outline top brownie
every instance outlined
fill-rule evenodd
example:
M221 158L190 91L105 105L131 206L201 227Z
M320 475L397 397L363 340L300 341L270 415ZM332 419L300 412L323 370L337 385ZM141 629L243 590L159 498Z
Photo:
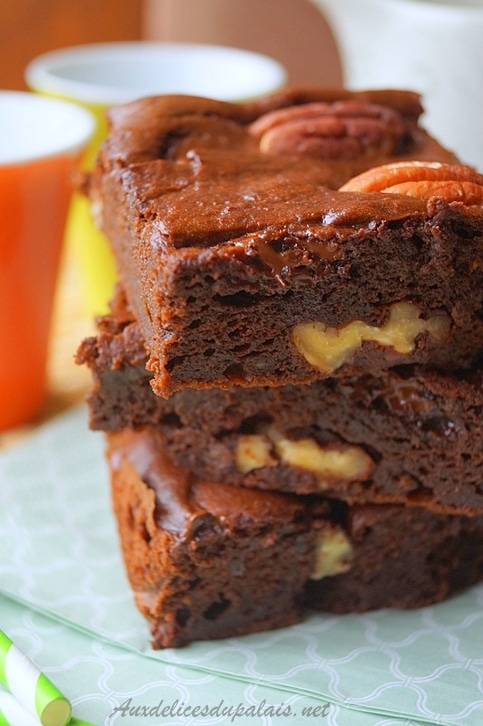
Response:
M120 276L146 342L154 392L165 397L184 387L277 385L308 382L321 377L358 374L369 369L374 373L400 363L418 363L451 370L471 365L482 345L483 245L483 177L462 166L418 125L421 108L417 94L400 91L288 91L240 105L187 96L150 97L109 111L110 132L88 185L95 217L111 242Z

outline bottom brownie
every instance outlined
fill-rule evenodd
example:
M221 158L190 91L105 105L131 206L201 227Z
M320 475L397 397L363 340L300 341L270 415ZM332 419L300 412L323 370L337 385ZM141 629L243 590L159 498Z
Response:
M111 471L114 509L117 517L125 563L138 607L150 623L154 647L178 646L193 640L219 638L284 626L300 620L304 587L314 568L318 542L341 535L345 544L344 534L330 523L328 503L322 502L310 510L292 495L261 492L193 480L169 460L164 451L160 432L126 432L108 435L108 460Z
M174 465L169 457L159 428L106 434L108 462L111 474L113 501L127 573L139 608L150 624L153 648L180 646L192 641L230 637L289 625L301 620L305 607L337 612L359 612L378 607L416 607L433 603L483 578L483 517L435 514L426 509L393 505L351 505L317 496L301 496L261 490L250 490L196 479L193 474Z

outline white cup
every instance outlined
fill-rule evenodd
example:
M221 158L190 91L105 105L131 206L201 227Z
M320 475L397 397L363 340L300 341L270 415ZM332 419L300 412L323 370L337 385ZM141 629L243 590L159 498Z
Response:
M127 102L146 95L179 93L205 96L227 101L237 101L265 94L283 85L286 80L286 71L280 63L265 55L240 49L214 45L140 41L93 44L62 49L46 53L30 62L24 75L29 86L43 92L67 97L85 104L108 106Z
M99 146L106 134L105 112L108 107L151 95L178 93L203 96L225 101L244 101L277 90L285 84L287 75L282 65L272 58L255 52L222 46L197 44L134 41L93 44L61 49L46 53L32 60L25 69L25 78L29 87L37 92L74 101L88 108L97 117L97 132L88 150L84 163L85 168L91 168ZM81 270L87 312L95 316L106 311L116 276L112 256L106 240L94 226L86 199L77 194L70 217L68 239Z
M429 132L460 157L462 161L483 171L483 0L311 0L325 15L332 29L340 52L345 86L349 88L404 88L421 92L425 113L422 120Z

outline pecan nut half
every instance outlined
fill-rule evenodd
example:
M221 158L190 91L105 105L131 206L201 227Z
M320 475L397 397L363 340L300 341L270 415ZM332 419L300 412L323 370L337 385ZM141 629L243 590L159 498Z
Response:
M342 186L338 191L365 192L381 192L407 195L427 200L438 199L446 203L458 201L467 206L483 206L483 175L469 167L462 165L420 161L403 162L391 163L372 168L351 179Z
M338 160L350 160L362 157L389 156L397 154L406 147L410 133L406 122L396 110L388 107L354 101L337 101L332 103L326 102L315 102L267 112L250 125L249 133L258 138L261 150L266 153L281 155L309 155L316 158Z

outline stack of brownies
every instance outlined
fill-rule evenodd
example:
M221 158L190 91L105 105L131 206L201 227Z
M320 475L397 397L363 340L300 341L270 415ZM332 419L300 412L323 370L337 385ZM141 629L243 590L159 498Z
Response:
M109 313L97 321L98 335L81 342L76 361L90 367L94 381L88 396L91 428L105 432L113 500L127 572L138 606L149 622L155 649L269 629L296 623L307 609L344 613L383 607L415 607L437 602L458 589L483 579L483 399L481 357L483 346L483 176L462 165L421 128L419 96L400 91L289 90L239 105L188 96L149 97L110 111L110 130L87 189L95 216L111 243L120 278Z

